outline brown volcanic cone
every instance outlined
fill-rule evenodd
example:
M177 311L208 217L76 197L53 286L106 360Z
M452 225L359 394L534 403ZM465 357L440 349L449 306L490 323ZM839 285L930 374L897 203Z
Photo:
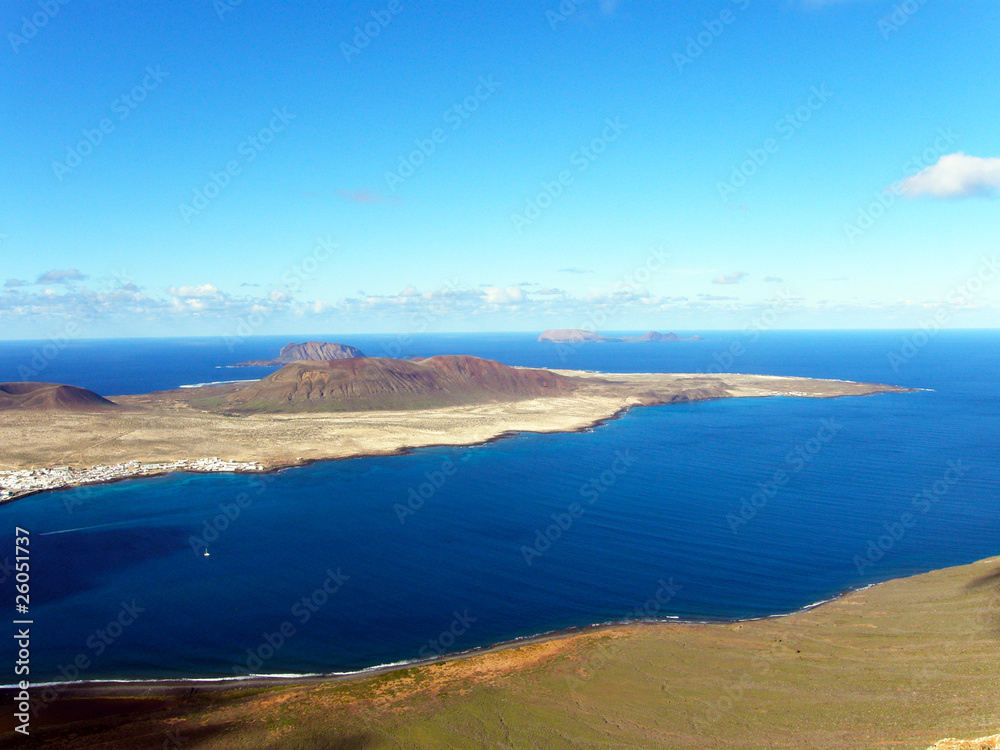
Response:
M74 386L48 383L22 382L0 383L0 410L43 410L80 411L100 411L118 408L118 405L92 391Z
M344 359L322 362L296 362L224 398L224 408L235 411L314 411L427 408L436 406L495 401L509 401L546 395L564 395L573 392L577 386L575 379L542 370L513 368L494 361L468 356L440 356L415 361L373 357Z

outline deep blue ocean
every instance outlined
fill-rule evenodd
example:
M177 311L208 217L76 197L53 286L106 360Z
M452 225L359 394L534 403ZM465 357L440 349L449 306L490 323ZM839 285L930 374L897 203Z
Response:
M410 455L320 463L263 477L185 474L33 496L0 507L0 560L14 559L14 526L31 530L32 680L186 678L341 672L465 650L565 628L648 617L712 620L782 615L872 583L1000 554L1000 331L947 331L904 349L907 331L867 332L711 332L703 343L601 344L570 348L538 343L535 334L311 337L355 345L370 355L473 354L509 364L625 372L729 371L883 382L928 389L916 393L833 399L740 399L637 409L584 433L552 435L521 434L483 446L418 450ZM263 375L270 369L226 369L228 363L272 356L291 338L257 337L231 346L222 339L0 342L0 381L28 379L76 384L108 396ZM2 597L13 603L13 574L3 567ZM214 524L224 529L208 536L210 557L198 542ZM9 648L3 673L13 676ZM728 359L734 342L745 349Z

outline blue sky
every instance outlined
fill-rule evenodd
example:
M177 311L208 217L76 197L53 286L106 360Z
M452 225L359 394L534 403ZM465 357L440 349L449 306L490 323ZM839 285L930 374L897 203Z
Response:
M277 4L258 0L204 0L151 4L11 0L0 16L3 100L0 208L0 338L46 338L71 329L87 337L192 334L522 330L562 327L680 330L744 328L765 315L779 328L916 328L935 318L947 326L997 327L1000 308L998 250L1000 9L993 1L749 0L662 4L607 0L490 4L371 2Z

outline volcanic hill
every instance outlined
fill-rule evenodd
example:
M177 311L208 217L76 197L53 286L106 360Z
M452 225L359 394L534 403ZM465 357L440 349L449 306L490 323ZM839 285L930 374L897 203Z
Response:
M92 391L74 386L50 383L23 382L0 383L0 410L59 411L102 411L120 408L117 404Z
M310 341L301 344L289 343L280 350L278 357L270 360L253 360L230 365L234 367L245 366L280 366L299 361L324 361L351 358L361 358L366 356L363 352L352 346L336 343Z
M226 396L220 406L228 411L244 412L321 411L430 408L438 406L518 400L543 396L569 395L580 386L576 379L544 370L511 367L495 361L462 355L444 355L423 359L407 360L373 357L363 357L317 362L295 362L268 376Z

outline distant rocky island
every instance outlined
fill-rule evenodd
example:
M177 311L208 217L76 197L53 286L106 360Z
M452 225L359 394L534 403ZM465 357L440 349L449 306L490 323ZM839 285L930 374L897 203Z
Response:
M539 337L537 341L555 343L595 343L618 342L668 342L691 341L703 341L704 339L697 335L687 338L683 338L672 332L662 333L655 331L650 331L642 336L608 337L589 331L581 329L551 329L544 331Z
M231 367L252 366L281 366L300 361L323 361L367 357L362 351L356 348L345 344L310 341L301 344L289 343L280 350L278 357L268 360L252 360L230 365Z

